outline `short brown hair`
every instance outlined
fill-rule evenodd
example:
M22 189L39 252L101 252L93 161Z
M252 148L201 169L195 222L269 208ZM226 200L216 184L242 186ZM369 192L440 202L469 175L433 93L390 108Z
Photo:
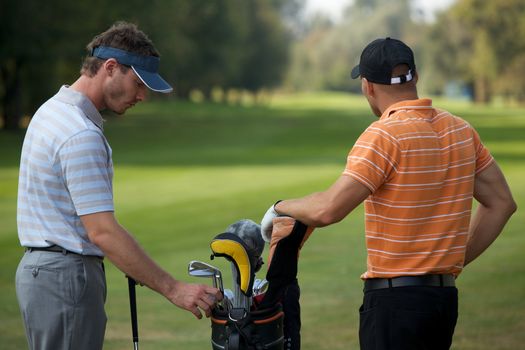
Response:
M90 43L86 47L88 54L84 59L80 72L80 74L92 77L96 75L102 64L106 60L91 56L92 50L99 46L107 46L131 52L142 55L159 57L160 56L153 43L135 24L121 21L115 23L106 31L94 37Z

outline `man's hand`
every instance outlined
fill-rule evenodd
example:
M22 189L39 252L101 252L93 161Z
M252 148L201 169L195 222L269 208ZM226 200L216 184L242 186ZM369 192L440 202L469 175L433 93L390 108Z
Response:
M196 318L201 319L202 316L201 309L205 314L207 318L211 315L211 310L215 304L217 302L223 299L221 292L216 288L210 286L199 284L193 284L177 281L174 287L166 297L175 305L181 308L189 311L194 314Z
M271 241L271 237L273 228L273 219L279 216L279 214L275 209L275 205L280 202L279 201L273 205L268 209L263 218L261 222L261 233L262 237L265 241L269 243Z

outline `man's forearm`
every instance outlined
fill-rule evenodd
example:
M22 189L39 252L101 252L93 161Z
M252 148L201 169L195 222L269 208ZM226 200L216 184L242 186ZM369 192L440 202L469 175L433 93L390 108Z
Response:
M280 214L290 216L298 220L311 227L321 227L326 226L334 222L330 216L331 214L327 209L328 206L323 202L322 193L314 193L302 198L286 200L281 202L276 205L275 210Z
M278 213L291 216L309 226L314 227L323 227L338 222L344 218L356 207L370 195L370 190L366 187L349 176L343 175L333 184L326 191L313 193L302 198L283 201L276 205L275 209Z
M156 264L145 252L131 235L120 225L116 225L113 232L101 233L97 235L95 244L102 250L107 258L122 271L140 283L145 285L163 295L168 295L176 282L170 275Z

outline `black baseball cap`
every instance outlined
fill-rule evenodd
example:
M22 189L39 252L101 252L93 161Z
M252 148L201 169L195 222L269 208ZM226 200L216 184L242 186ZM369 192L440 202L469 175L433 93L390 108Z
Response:
M375 83L388 85L395 84L401 84L406 82L412 80L416 73L416 69L413 52L406 44L399 40L388 37L384 39L377 39L368 44L363 51L361 55L359 64L352 69L351 76L353 80L360 76L365 78L369 81ZM400 64L406 64L409 68L408 74L397 77L392 77L392 69Z

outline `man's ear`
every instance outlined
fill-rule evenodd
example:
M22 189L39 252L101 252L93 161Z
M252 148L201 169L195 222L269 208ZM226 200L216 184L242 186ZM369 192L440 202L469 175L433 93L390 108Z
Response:
M103 68L107 73L108 76L112 76L115 71L118 67L118 62L113 58L108 58L103 64Z
M375 95L374 84L370 82L365 78L363 78L361 79L362 87L362 91L365 96L373 96Z

